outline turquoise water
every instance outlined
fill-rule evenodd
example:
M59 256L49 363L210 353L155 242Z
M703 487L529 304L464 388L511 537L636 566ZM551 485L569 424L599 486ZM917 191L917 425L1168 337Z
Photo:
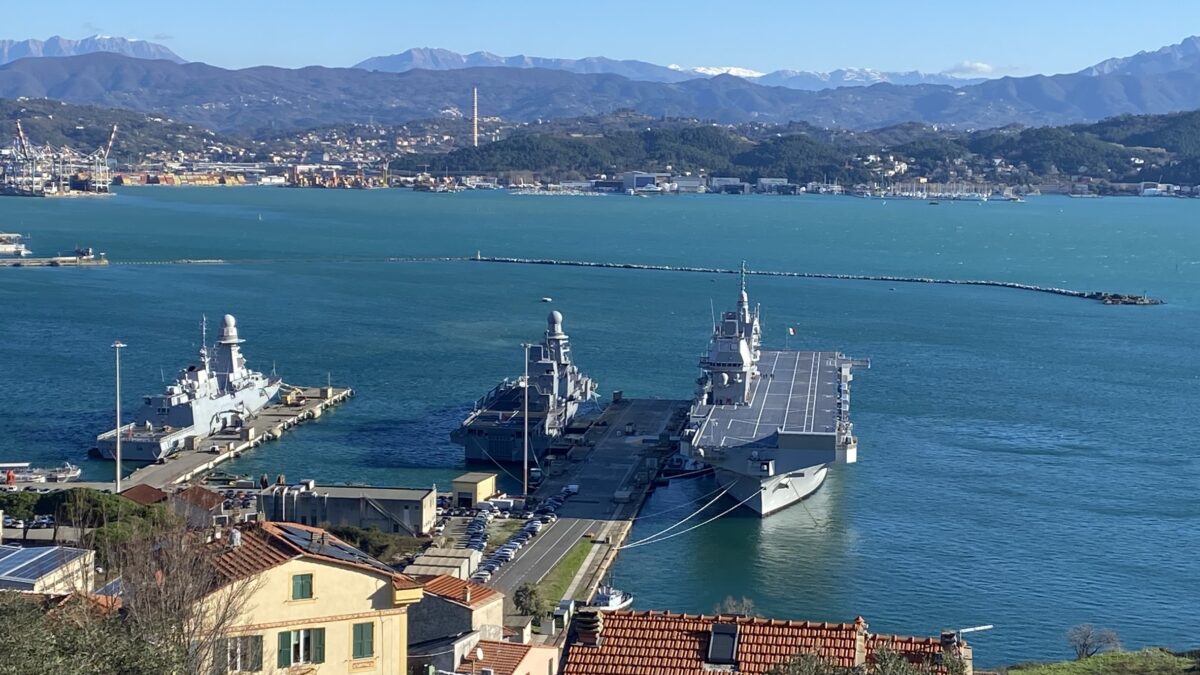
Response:
M872 370L857 373L853 404L861 462L837 469L813 499L764 521L733 516L660 544L625 551L615 570L617 582L637 594L637 607L709 612L725 595L749 596L766 615L841 621L864 615L874 631L930 634L947 627L996 624L974 640L981 665L1066 656L1064 629L1085 620L1117 629L1126 644L1186 647L1200 621L1200 508L1196 435L1200 397L1200 204L1194 201L1042 198L1023 204L942 204L815 197L537 198L501 194L141 188L108 200L0 200L0 229L29 233L39 255L90 244L119 262L221 257L246 261L226 266L114 265L104 269L0 269L0 461L82 462L95 434L111 425L112 339L122 338L125 403L130 408L195 354L200 315L237 314L251 364L299 384L338 383L355 387L359 398L232 465L237 471L398 485L445 485L460 467L461 451L445 437L476 396L521 368L519 342L540 337L549 295L564 314L578 362L608 390L621 388L630 396L687 397L707 335L711 299L719 310L734 300L734 279L704 275L469 263L330 262L328 258L486 254L733 267L742 257L759 269L1000 279L1076 288L1150 293L1171 303L1153 308L1121 307L1004 289L768 278L750 280L752 297L763 304L767 344L782 347L785 326L799 326L791 343L872 358ZM691 511L680 506L713 490L697 480L658 491L647 505L633 537L652 534ZM86 462L88 477L109 476L111 464Z

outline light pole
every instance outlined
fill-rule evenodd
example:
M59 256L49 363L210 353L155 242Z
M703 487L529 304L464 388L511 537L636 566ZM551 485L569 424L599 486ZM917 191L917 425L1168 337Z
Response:
M529 422L528 418L529 412L529 350L530 344L526 343L522 345L525 359L524 367L523 392L523 422L524 426L523 441L523 494L526 499L528 498L529 454Z
M120 350L127 346L119 340L115 340L112 345L115 353L115 382L116 386L115 401L116 426L115 461L115 493L121 493L121 399L120 387L121 383Z

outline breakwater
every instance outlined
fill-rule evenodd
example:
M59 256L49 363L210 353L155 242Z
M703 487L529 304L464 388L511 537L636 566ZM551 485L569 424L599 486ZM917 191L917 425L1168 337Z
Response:
M994 280L964 280L885 275L858 275L829 273L753 270L747 269L745 274L760 276L864 281L878 281L898 283L917 283L997 287L1036 292L1100 301L1105 304L1136 305L1155 305L1164 304L1163 300L1143 295L1127 294L1104 291L1086 291ZM480 262L581 267L714 274L741 274L741 269L735 269L606 262L485 256L477 254L469 260Z
M77 266L86 264L134 266L157 265L225 265L238 264L257 265L264 264L369 263L483 262L488 263L560 266L712 274L739 274L741 269L572 260L561 259L484 256L478 253L473 256L330 256L295 258L218 259L186 259L143 261L108 261L104 259L86 263L64 262L62 266ZM1141 294L1132 294L1104 291L1088 291L996 280L951 279L890 275L864 275L810 272L796 272L746 269L747 275L778 277L902 283L915 283L995 287L1043 293L1092 300L1111 305L1165 305L1164 300Z

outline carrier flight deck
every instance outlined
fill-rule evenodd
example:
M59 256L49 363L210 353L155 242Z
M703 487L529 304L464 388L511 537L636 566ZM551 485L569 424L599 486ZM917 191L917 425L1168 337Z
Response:
M839 416L838 395L840 364L846 358L836 352L785 351L762 351L759 361L760 376L752 383L752 396L748 405L721 405L705 406L709 414L699 434L698 447L721 447L755 445L775 447L771 439L777 431L813 434L832 434L836 433Z

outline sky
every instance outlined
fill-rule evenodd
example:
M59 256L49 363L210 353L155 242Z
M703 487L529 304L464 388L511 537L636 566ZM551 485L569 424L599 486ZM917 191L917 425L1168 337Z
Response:
M453 2L359 1L326 2L261 0L206 0L192 3L86 2L59 0L51 11L37 2L6 3L0 25L0 39L46 38L56 34L74 39L96 34L145 39L165 44L183 58L228 68L270 65L297 67L308 65L350 66L366 58L418 47L569 58L601 56L689 66L738 66L765 72L784 68L822 71L851 67L996 76L1072 72L1105 59L1155 49L1200 33L1200 2L1082 0L1008 0L1003 2L859 0L851 2L660 0L645 2L489 2L458 0Z

